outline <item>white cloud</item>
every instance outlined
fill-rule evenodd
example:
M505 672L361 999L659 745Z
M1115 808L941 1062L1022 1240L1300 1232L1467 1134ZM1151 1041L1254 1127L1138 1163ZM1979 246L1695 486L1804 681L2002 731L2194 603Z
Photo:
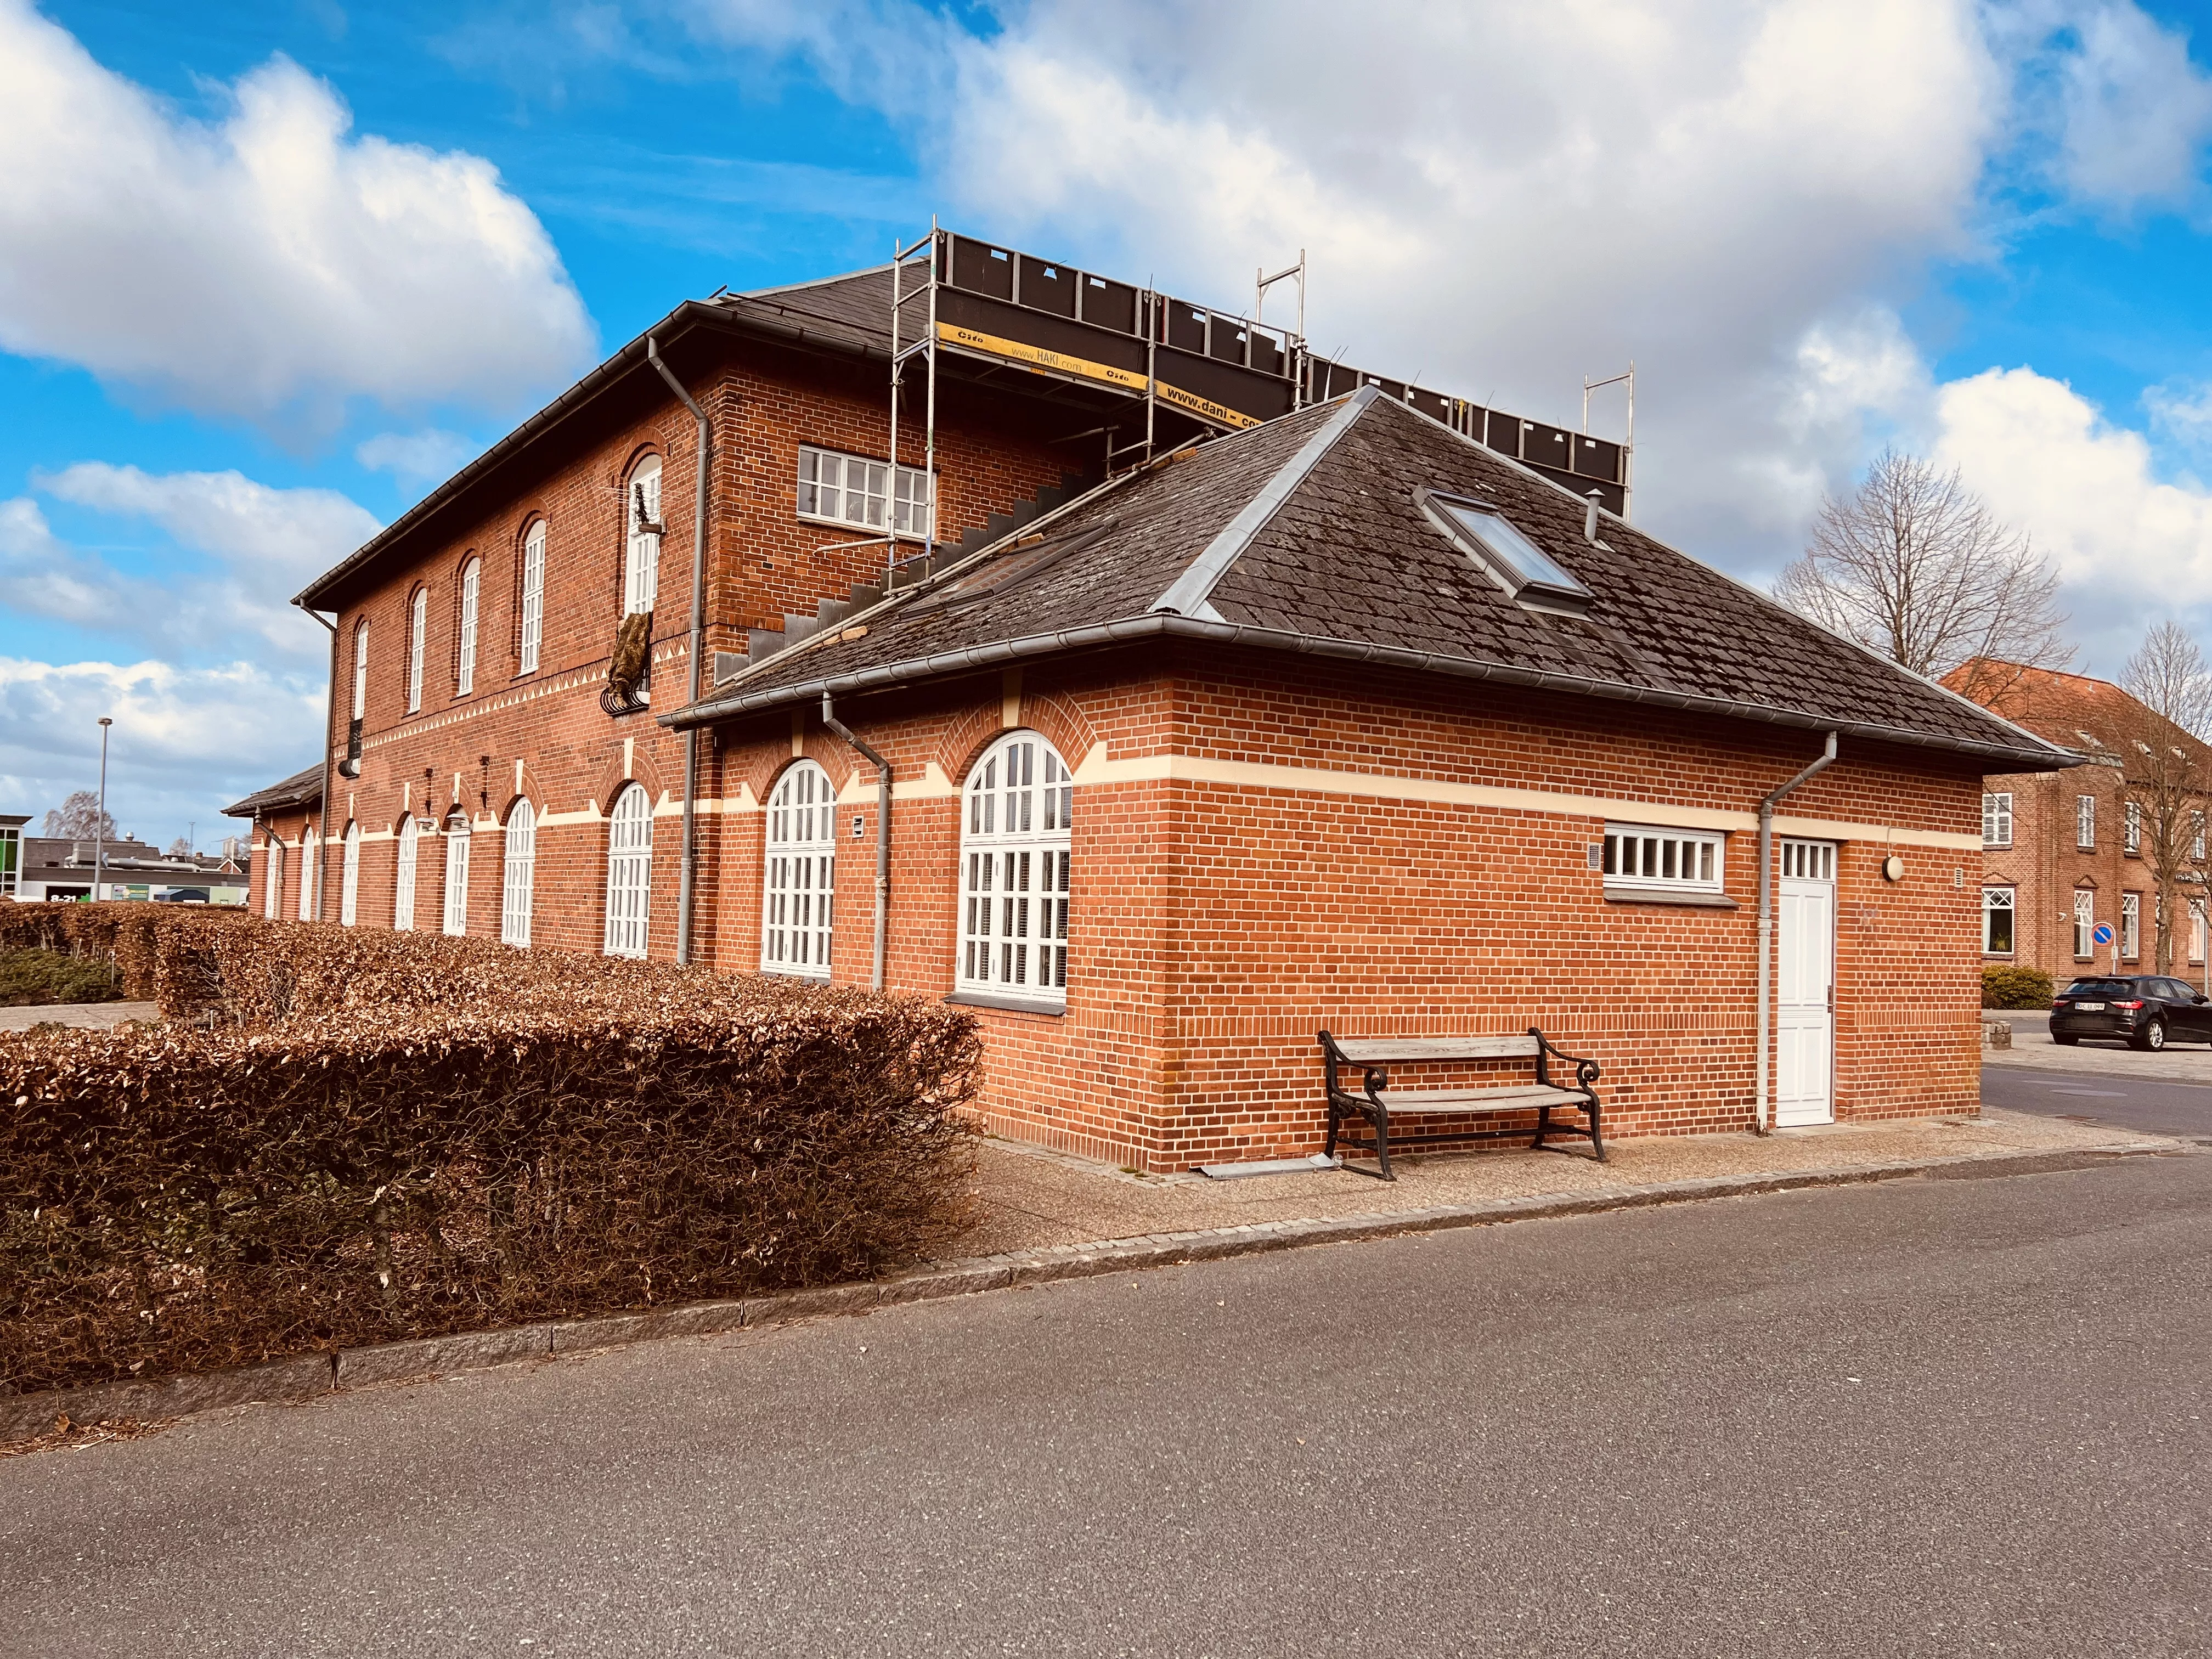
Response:
M2152 430L2192 458L2205 462L2212 462L2212 384L2177 383L2148 388L2143 396Z
M349 135L351 117L330 88L281 56L239 80L227 116L211 125L180 118L143 88L101 67L71 36L18 0L0 0L0 348L66 362L197 411L251 419L274 428L331 422L347 400L361 396L398 407L447 400L502 408L571 373L591 352L592 326L543 227L483 158Z
M384 433L371 437L356 447L354 457L362 466L369 470L389 471L404 482L419 483L443 480L479 452L481 446L460 434L428 428L413 433Z
M2079 47L2065 57L2060 71L2063 93L2059 176L2075 197L2124 210L2149 201L2185 199L2196 192L2201 155L2212 134L2212 79L2191 63L2185 34L2162 27L2134 4L2098 4L2077 20L2073 33Z

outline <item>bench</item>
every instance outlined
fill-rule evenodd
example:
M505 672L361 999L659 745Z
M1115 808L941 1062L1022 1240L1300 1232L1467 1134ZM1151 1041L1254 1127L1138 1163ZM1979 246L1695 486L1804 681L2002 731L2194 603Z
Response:
M1389 1164L1390 1124L1393 1115L1418 1114L1464 1115L1534 1109L1539 1116L1531 1148L1541 1147L1549 1133L1573 1134L1590 1139L1596 1161L1605 1161L1599 1099L1593 1086L1601 1073L1597 1061L1559 1051L1535 1026L1521 1036L1377 1037L1338 1039L1325 1029L1317 1035L1325 1063L1328 1122L1326 1153L1334 1156L1342 1124L1356 1115L1372 1125L1381 1180L1395 1181ZM1486 1087L1392 1090L1388 1087L1388 1065L1466 1061L1532 1057L1536 1073L1532 1083ZM1401 1137L1401 1146L1442 1140L1482 1140L1513 1138L1522 1131L1497 1130ZM1553 1059L1573 1064L1576 1081L1571 1087L1554 1081L1550 1067ZM1553 1126L1551 1113L1557 1107L1580 1112L1584 1123ZM1359 1093L1345 1085L1340 1072L1364 1073Z

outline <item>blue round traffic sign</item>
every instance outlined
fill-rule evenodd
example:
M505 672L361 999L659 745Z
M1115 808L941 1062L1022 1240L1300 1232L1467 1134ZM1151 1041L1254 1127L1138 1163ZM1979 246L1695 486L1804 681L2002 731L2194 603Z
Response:
M2114 940L2114 931L2110 923L2099 924L2094 927L2093 935L2095 944L2101 945L2110 945Z

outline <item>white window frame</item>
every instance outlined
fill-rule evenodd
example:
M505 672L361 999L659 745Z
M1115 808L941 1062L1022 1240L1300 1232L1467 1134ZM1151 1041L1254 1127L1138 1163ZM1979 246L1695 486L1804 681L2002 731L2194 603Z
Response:
M361 837L357 823L349 822L343 833L340 922L343 927L355 927L357 918Z
M272 831L269 836L264 849L265 864L264 877L264 919L281 919L285 846Z
M2189 905L2191 920L2191 928L2189 961L2202 964L2205 959L2208 930L2207 902L2203 898L2192 898Z
M960 934L955 977L957 992L1056 1009L1066 1007L1072 872L1073 778L1066 762L1040 733L1020 729L1000 737L975 763L963 787L960 874Z
M1723 893L1725 879L1725 836L1722 832L1625 823L1606 823L1601 860L1604 890L1609 893Z
M428 593L427 587L416 587L411 600L407 693L407 712L411 714L421 710Z
M1983 844L1990 848L2008 848L2013 844L2014 827L2014 798L2011 792L1984 793L1983 798Z
M802 520L878 532L895 527L900 535L919 539L927 535L931 495L926 470L901 465L897 471L893 527L885 524L887 498L891 495L890 462L804 444L798 453L797 512Z
M2142 846L2142 815L2141 804L2130 799L2124 803L2124 850L2128 855L2140 856Z
M482 560L472 556L464 566L460 582L459 633L455 695L465 697L472 694L477 659Z
M465 813L458 811L449 817L444 828L445 857L441 930L447 936L461 937L467 933L468 888L471 825Z
M2200 810L2192 813L2192 843L2191 861L2200 865L2204 862L2206 853L2206 834L2205 814Z
M2121 959L2131 961L2139 959L2141 931L2141 894L2135 892L2123 892L2120 902L2119 944Z
M2077 850L2094 850L2096 830L2096 797L2093 794L2084 793L2077 796Z
M393 919L394 931L414 931L416 921L416 890L419 851L420 830L412 811L402 822L397 838Z
M535 672L539 665L543 634L543 617L547 533L545 520L540 520L532 525L524 544L521 579L519 672L525 675Z
M351 720L361 720L365 715L368 668L369 623L364 620L358 623L355 632L356 642L351 705Z
M2093 959L2094 948L2094 890L2087 889L2076 889L2074 892L2074 956L2076 960Z
M302 921L313 921L313 903L315 883L315 846L317 836L316 825L310 823L303 825L301 846L300 876L296 916Z
M802 759L787 769L772 793L768 810L763 863L761 969L765 973L822 981L830 979L833 964L836 793L828 773L816 762Z
M1982 888L1982 954L1992 956L2012 956L2016 954L2018 943L2016 889L2010 884L1988 884ZM1993 921L1998 913L2007 917L2010 942L2001 947L1995 943Z
M663 537L642 526L664 522L661 511L662 461L657 457L647 457L633 471L624 486L626 536L624 575L624 616L653 611L657 598L657 575Z
M501 939L507 945L526 949L530 946L534 875L535 808L526 797L517 800L510 810L503 830Z
M642 786L631 781L619 792L609 817L608 860L603 955L637 959L645 959L648 951L652 840L652 804Z

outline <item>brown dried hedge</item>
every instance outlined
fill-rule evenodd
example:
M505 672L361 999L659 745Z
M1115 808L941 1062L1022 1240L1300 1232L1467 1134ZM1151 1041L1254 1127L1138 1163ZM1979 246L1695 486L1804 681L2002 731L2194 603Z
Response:
M40 945L113 962L129 997L161 1002L164 1022L114 1030L0 1033L0 1392L215 1368L295 1352L878 1274L912 1259L957 1224L979 1045L972 1018L937 1002L448 939L138 904L0 907L0 948Z

